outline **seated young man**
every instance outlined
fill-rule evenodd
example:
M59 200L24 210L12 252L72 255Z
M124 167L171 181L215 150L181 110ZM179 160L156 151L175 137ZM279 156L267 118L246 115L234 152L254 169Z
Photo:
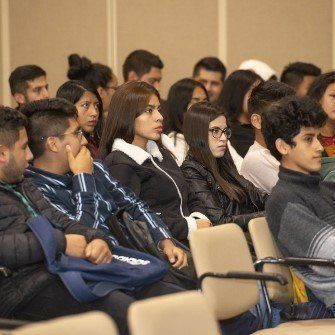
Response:
M280 161L279 176L278 182L270 195L266 204L266 214L270 229L282 253L286 256L330 258L335 260L335 205L335 186L333 182L322 181L319 173L323 149L318 139L319 130L325 123L327 116L318 103L307 97L286 97L273 107L270 113L264 113L262 119L262 129L266 144L272 154ZM313 294L327 306L335 305L335 268L329 267L296 267L296 272Z
M9 83L11 92L14 99L17 103L19 108L29 102L49 98L48 83L47 84L46 72L40 67L36 65L23 65L25 66L20 66L13 70L9 78Z
M141 299L158 295L176 292L177 288L160 282L144 287L132 297L118 290L113 291L104 297L83 305L74 299L58 276L49 273L44 262L45 258L40 244L27 224L28 219L37 215L42 215L60 227L54 230L58 250L69 256L86 259L94 263L106 263L112 261L111 244L105 233L100 230L90 228L73 220L50 205L32 182L23 176L25 170L33 156L29 148L27 135L25 127L27 122L26 118L18 111L7 107L0 107L0 260L0 266L6 268L7 276L2 267L0 273L0 318L13 318L36 321L66 315L80 313L91 310L98 310L106 312L116 321L120 334L128 334L127 323L127 311L130 304L136 299Z
M286 96L293 96L296 92L286 84L271 80L260 84L252 91L252 92L248 102L248 109L252 126L254 127L255 135L255 142L249 149L242 163L241 170L241 174L258 188L269 195L273 187L277 182L278 178L279 164L278 160L273 156L272 156L265 143L261 130L261 120L262 114L268 110L272 105L276 103L282 98Z
M296 63L291 63L286 66L281 74L280 81L292 87L295 91L297 96L306 96L310 86L321 73L321 69L315 65L310 63L298 62L294 62Z
M146 50L135 50L127 56L123 65L123 72L124 82L133 81L142 81L146 82L154 87L160 92L160 88L162 77L162 70L164 65L159 56L152 53Z
M92 228L99 228L110 234L106 221L121 207L127 206L127 211L132 219L146 222L154 242L160 247L174 266L180 268L187 264L187 257L181 249L176 247L170 238L171 236L165 225L158 216L150 210L146 204L137 199L132 191L121 186L116 180L111 177L100 161L93 161L89 151L86 147L87 141L83 135L76 118L77 114L75 107L68 101L61 99L47 99L28 104L21 110L29 119L27 130L29 141L29 145L34 156L33 165L27 169L26 176L31 178L35 184L52 205L74 219Z

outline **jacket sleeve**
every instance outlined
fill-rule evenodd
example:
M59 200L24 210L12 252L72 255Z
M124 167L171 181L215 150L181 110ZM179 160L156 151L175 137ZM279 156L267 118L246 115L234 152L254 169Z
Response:
M223 208L221 208L219 200L212 192L208 184L206 179L196 169L192 167L182 166L182 171L185 178L189 186L189 189L193 190L194 194L204 207L208 217L214 226L225 217L225 212Z
M97 163L97 167L101 169L113 199L118 207L127 207L127 211L131 218L145 222L155 243L158 244L162 239L171 238L171 234L168 229L159 216L149 209L148 205L144 202L140 201L132 190L132 186L136 188L139 195L141 187L141 182L135 171L126 165L121 168L113 168L113 164L110 168L111 176L105 169L101 163L100 167ZM123 187L121 183L127 186L128 187ZM120 184L116 179L120 180ZM121 170L121 173L116 173ZM112 178L111 175L116 178Z
M36 195L39 197L38 202L38 207L41 215L45 216L47 218L52 222L59 224L62 228L64 234L75 234L84 235L88 243L95 239L104 239L112 248L113 244L109 237L102 231L97 229L90 228L76 221L71 219L64 213L60 211L53 207L38 189L32 183L29 188L34 189L33 192L40 193Z
M68 213L66 213L70 218L92 228L97 228L98 204L96 196L97 192L95 182L93 175L83 173L72 176L72 188L71 197L75 204L76 208L75 215ZM46 187L42 184L37 184L38 188L53 206L57 209L64 211L63 207L58 208L57 204L59 204L59 195L55 192L53 188Z
M226 209L222 207L219 200L212 191L206 179L199 171L192 167L184 166L182 169L184 176L190 187L194 192L205 208L208 217L212 224L216 225L224 223L236 223L245 231L247 230L247 226L250 219L257 217L264 216L264 212L259 212L247 214L233 215L227 213ZM264 208L264 203L262 208Z
M44 254L40 244L34 234L30 231L18 233L19 232L10 232L6 231L4 232L0 232L0 265L13 269L24 266L41 262L44 258ZM57 238L59 251L65 251L65 239L63 234L59 230L55 229L55 233Z

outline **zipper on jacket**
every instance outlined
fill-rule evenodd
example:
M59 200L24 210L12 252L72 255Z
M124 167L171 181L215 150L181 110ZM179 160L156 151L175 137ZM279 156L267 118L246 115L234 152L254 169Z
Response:
M150 159L154 166L166 175L173 183L176 188L178 194L180 199L180 211L183 218L185 218L185 216L182 209L182 198L181 193L176 183L172 177L164 170L160 167L159 166L153 159L151 155L150 154Z

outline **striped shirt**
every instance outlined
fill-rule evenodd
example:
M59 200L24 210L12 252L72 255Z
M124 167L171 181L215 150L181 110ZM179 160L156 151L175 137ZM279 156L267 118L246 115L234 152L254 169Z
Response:
M155 243L157 244L163 239L172 237L167 228L158 215L151 211L147 204L139 200L131 190L123 186L115 179L111 177L101 161L94 160L94 171L92 175L83 173L75 175L71 174L61 175L50 173L30 166L26 171L26 177L31 178L34 183L54 207L66 214L72 219L76 220L90 227L103 230L108 233L114 244L118 242L112 237L106 222L107 219L116 212L119 208L127 206L127 211L131 219L143 221L146 223L148 228Z

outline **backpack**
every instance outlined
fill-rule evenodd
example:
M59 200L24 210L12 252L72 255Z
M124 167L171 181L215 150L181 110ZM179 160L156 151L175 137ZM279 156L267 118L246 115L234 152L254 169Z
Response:
M174 268L165 256L163 252L159 251L158 247L153 240L145 222L131 219L125 208L120 208L116 213L107 220L109 228L115 238L117 239L121 246L133 249L150 254L165 262L168 267L168 272L163 279L164 281L175 284L186 289L196 289L197 285L197 278L193 261L191 254L190 249L175 239L172 239L173 243L178 247L184 250L187 255L188 265L180 269Z

